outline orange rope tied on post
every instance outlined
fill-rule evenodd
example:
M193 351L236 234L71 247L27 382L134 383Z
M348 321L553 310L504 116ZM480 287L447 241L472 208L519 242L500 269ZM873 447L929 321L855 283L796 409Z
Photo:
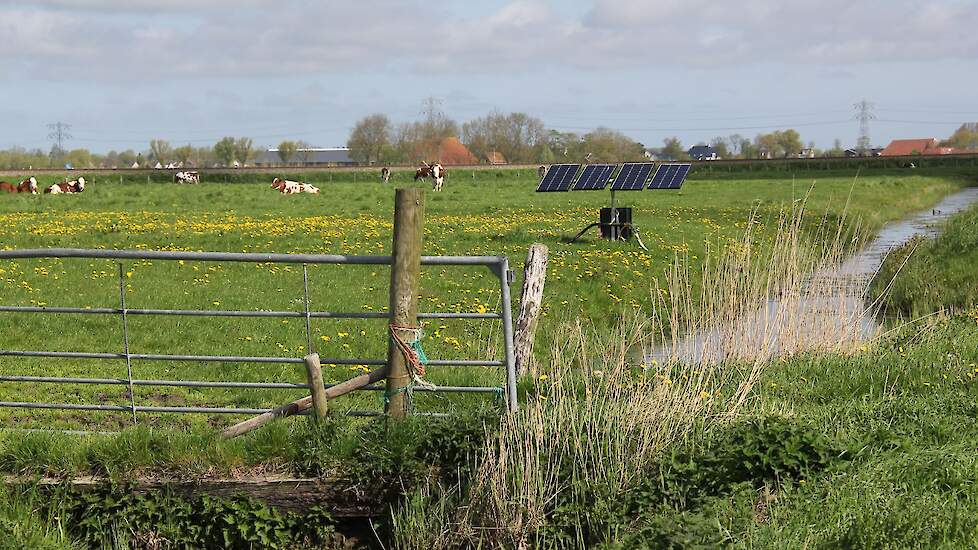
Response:
M423 351L420 346L420 340L423 335L421 327L410 327L391 324L390 327L392 337L399 350L403 353L412 371L412 377L416 376L420 377L425 375L425 366L427 359ZM399 336L398 332L413 332L414 338L411 342L407 342Z

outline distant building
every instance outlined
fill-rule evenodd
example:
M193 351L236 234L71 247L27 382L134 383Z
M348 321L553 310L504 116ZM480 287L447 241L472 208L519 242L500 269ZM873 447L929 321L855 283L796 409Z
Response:
M717 151L712 146L706 145L697 145L692 147L688 150L688 154L691 159L699 161L718 160L720 159Z
M288 160L288 164L303 167L353 166L357 164L350 156L350 149L343 147L335 148L306 148L300 149ZM271 148L258 154L252 162L253 166L272 166L284 164L277 148Z
M503 165L508 164L506 159L501 152L496 151L492 151L486 154L486 160L487 164L494 165Z
M886 149L880 148L873 148L863 151L856 149L850 149L852 148L844 150L844 155L849 158L866 157L876 157L883 156L883 151Z
M912 139L894 140L881 152L881 156L899 156L922 155L944 155L962 153L966 153L969 151L940 146L938 140L933 138L928 139Z
M645 152L645 157L652 161L673 161L677 159L667 154L660 150L656 149L647 149Z
M438 155L438 162L444 165L471 165L479 163L477 159L465 145L461 143L459 139L454 137L447 137L442 140L439 146Z

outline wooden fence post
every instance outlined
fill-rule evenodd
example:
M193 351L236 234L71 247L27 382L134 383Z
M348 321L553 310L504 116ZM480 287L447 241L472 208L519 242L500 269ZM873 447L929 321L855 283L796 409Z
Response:
M328 403L321 368L320 358L317 352L305 356L304 361L307 372L307 377L311 392L315 413L318 418L324 418L328 413Z
M525 266L523 283L514 341L517 376L524 376L533 365L533 345L537 323L542 306L542 300L548 260L548 249L544 244L532 244L529 250Z
M395 202L389 310L391 325L402 327L417 327L417 321L420 263L423 236L424 190L420 188L401 188L395 190ZM407 417L411 405L407 393L411 379L406 358L390 337L387 358L388 369L385 396L387 414L396 419Z

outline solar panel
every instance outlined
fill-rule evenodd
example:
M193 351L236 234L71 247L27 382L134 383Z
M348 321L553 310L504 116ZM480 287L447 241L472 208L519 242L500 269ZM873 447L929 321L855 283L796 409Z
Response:
M653 190L658 189L680 189L691 167L691 164L660 164L647 189Z
M609 164L593 164L586 166L577 182L574 186L574 190L600 190L604 189L615 169L617 165Z
M653 163L625 163L612 184L612 191L642 190L651 172L654 165Z
M547 192L568 191L580 167L580 164L557 164L551 166L537 188L536 192Z

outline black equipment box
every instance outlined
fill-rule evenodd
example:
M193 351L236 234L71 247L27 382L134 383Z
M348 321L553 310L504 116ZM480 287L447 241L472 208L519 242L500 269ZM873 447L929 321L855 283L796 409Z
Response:
M613 227L612 212L612 208L602 208L600 211L600 230L602 238L612 240L612 231L614 228L619 240L629 240L632 236L632 208L628 207L619 207L615 209L617 216L617 224Z

